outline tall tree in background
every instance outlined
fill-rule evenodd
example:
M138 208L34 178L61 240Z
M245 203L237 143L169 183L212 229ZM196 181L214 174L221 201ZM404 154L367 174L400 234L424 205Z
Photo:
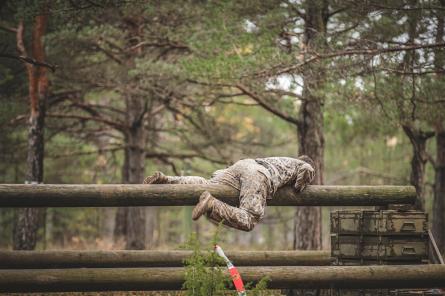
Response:
M56 1L51 4L64 6L53 10L51 23L60 15L62 22L45 36L49 58L62 66L53 77L46 124L47 151L45 179L49 182L116 182L116 170L122 169L122 183L140 183L144 174L144 159L154 169L169 169L179 174L176 166L204 174L213 169L212 165L198 161L191 164L190 158L215 159L224 164L240 158L278 154L297 155L297 148L317 161L317 183L323 183L324 132L329 142L325 155L332 155L332 141L347 146L332 118L342 121L344 130L372 148L346 148L358 153L359 159L348 157L330 158L326 177L336 168L348 170L358 163L364 166L375 163L374 169L379 171L387 157L385 149L398 149L408 156L404 138L391 148L375 141L376 137L401 137L402 130L388 127L401 127L410 140L413 153L411 161L411 181L423 201L426 196L427 210L431 207L429 196L435 192L434 231L439 241L443 235L443 187L444 181L443 94L443 11L438 0L419 3L410 0L360 1L295 1L265 0L244 2L228 1L221 2L137 1L121 6L88 1ZM316 208L300 208L294 216L294 248L320 248L320 214ZM142 248L144 216L146 220L146 243L150 242L149 215L129 214L130 208L122 208L116 218L116 232L125 237L126 248ZM22 104L17 98L24 95L18 64L11 67L1 64L0 70L10 92L2 92L0 98ZM114 168L98 177L90 164L96 152ZM371 104L374 111L389 114L369 123L369 111L349 107L353 100ZM53 177L62 166L61 154L68 164L85 162L76 168L78 175L63 174L63 180ZM24 164L8 160L8 180L20 180ZM409 159L395 159L383 167L397 167L404 183ZM291 138L286 149L273 150L268 140L273 137L277 142L280 137ZM2 141L14 152L14 143L23 143L19 125L12 134L18 141ZM265 110L291 124L283 134L283 125L264 115ZM430 190L426 177L431 174L429 163L434 167L435 183ZM377 159L369 160L365 154L371 149L384 146L380 154L372 152ZM288 88L274 89L270 85L279 80L292 85ZM436 135L434 150L426 141ZM10 31L3 20L0 24L1 31ZM359 129L364 124L373 136ZM75 16L65 16L67 10L75 11ZM378 126L388 129L383 136ZM19 178L11 179L13 169ZM17 109L14 117L25 112ZM30 65L35 74L39 67ZM323 121L331 123L324 130ZM255 120L259 113L264 121ZM346 111L338 112L340 104ZM31 51L29 57L37 59Z
M317 93L324 81L323 76L324 70L320 64L315 64L307 68L302 73L303 84L302 101L299 113L298 135L299 139L299 154L306 154L314 160L316 167L316 176L313 184L323 184L324 154L323 113L323 98ZM328 2L324 0L305 1L304 26L304 35L301 42L301 55L303 55L303 60L306 51L317 51L324 46L328 17ZM294 249L321 249L321 207L297 207L295 215L295 230Z
M149 101L139 94L135 94L131 89L132 82L127 80L128 86L124 100L125 104L126 124L127 128L124 132L124 140L125 144L122 174L123 183L132 184L142 184L145 172L145 148L147 141L147 133L145 125ZM116 217L116 222L115 235L125 235L126 249L145 249L146 231L146 216L145 209L141 207L126 207L124 208L119 208ZM143 21L142 17L132 17L128 16L123 20L127 29L129 42L128 47L130 48L138 44L142 39ZM124 62L129 69L135 68L135 64L134 60L141 54L142 47L137 47L129 53L130 57ZM152 211L148 214L151 216L156 213Z
M428 199L425 183L428 160L432 165L435 172L433 211L433 231L439 246L443 248L444 223L443 180L442 165L437 165L443 158L443 142L439 138L443 130L444 119L443 104L443 76L444 28L443 11L440 7L444 3L433 1L427 3L432 6L428 9L416 1L393 1L386 3L372 3L367 7L368 19L357 29L363 39L370 41L357 46L347 54L348 58L359 58L363 60L359 76L367 80L369 86L365 92L361 92L364 100L371 93L369 98L375 102L378 109L383 113L387 120L395 122L401 127L411 143L412 149L410 183L415 186L419 197L419 208L424 209ZM436 137L436 157L431 156L427 148L427 140L434 136ZM371 50L363 51L367 46ZM351 68L347 69L352 72Z
M185 41L188 35L180 32L192 33L190 27L200 26L199 20L196 16L203 8L191 3L184 7L182 14L176 14L176 4L161 2L159 3L106 9L91 14L85 23L73 25L82 27L81 34L72 34L71 25L53 36L53 42L57 56L66 69L72 69L69 74L58 71L57 80L62 87L60 93L68 93L64 102L58 106L58 113L52 112L47 115L51 118L62 118L67 120L66 124L71 127L66 130L86 138L100 137L108 142L112 151L123 151L122 182L133 184L142 183L146 167L146 159L154 159L172 167L174 172L179 173L171 159L181 159L202 158L214 161L209 154L202 151L211 149L215 143L209 143L209 130L202 127L202 121L209 119L199 108L201 104L200 100L187 97L198 86L190 87L179 70L178 61L191 53ZM146 243L152 247L155 232L157 208L119 208L116 214L114 233L115 241L125 241L125 247L129 249L144 249ZM189 141L186 131L191 127L207 132L204 145L196 145L196 139ZM78 50L84 52L83 56L76 55L69 61L62 61L74 53L70 48L57 46L68 43ZM171 140L180 136L183 140L181 144L168 147L168 141L156 140L162 138ZM211 136L217 136L214 131ZM73 125L73 120L78 123Z
M418 197L418 202L417 207L423 211L425 208L425 181L426 165L428 160L427 153L427 142L434 134L423 130L416 121L419 121L415 103L406 110L403 108L399 108L399 120L403 130L411 142L413 153L411 160L411 165L410 182L416 189ZM405 25L408 37L406 43L407 45L411 44L415 44L415 40L419 37L422 18L422 11L418 9L414 9L406 13L407 20ZM407 73L399 76L402 81L401 86L404 80L415 79L415 75L409 75L408 73L415 73L418 62L419 55L414 51L406 51L400 65L401 70ZM410 1L410 5L415 7L417 1ZM414 81L411 85L415 85ZM412 100L417 99L413 97Z
M28 78L28 89L30 104L30 111L28 131L28 149L27 164L26 183L41 183L43 179L44 139L45 116L48 91L48 81L47 68L26 63L25 65ZM13 248L20 250L31 250L35 248L37 238L38 220L40 210L35 208L24 208L17 211L14 229L14 236ZM34 60L41 61L45 61L45 51L43 41L43 37L45 33L48 19L48 14L42 13L35 17L32 29L32 38L31 42L32 56ZM17 31L17 49L22 56L28 57L29 55L26 48L24 38L24 23L21 19Z
M443 111L436 116L434 121L432 124L435 132L436 140L436 157L433 162L433 166L435 171L434 198L433 209L433 233L440 250L445 255L445 116ZM445 0L439 0L438 4L441 9L436 10L437 25L436 28L435 43L444 43L445 33L444 35L445 15L444 11L445 7ZM434 68L437 73L437 77L436 78L439 83L445 83L444 66L445 68L445 54L443 46L442 48L437 48L434 52ZM443 106L445 102L443 99L443 92L439 92L440 97L438 101L441 101Z
M442 92L443 94L443 49L444 45L443 32L444 28L443 9L433 9L425 10L415 1L401 1L398 7L405 7L410 9L402 10L392 8L381 13L378 6L374 9L382 15L381 19L369 25L370 33L374 35L375 42L395 44L390 51L381 47L376 51L381 53L378 62L373 63L370 80L374 82L373 97L388 119L397 121L410 141L412 148L410 183L415 186L418 194L419 208L424 210L428 199L425 182L428 161L432 164L435 174L435 181L433 187L434 199L432 203L433 215L433 232L439 246L443 251L444 221L443 180L441 184L441 165L437 165L443 158L443 150L440 137L444 122ZM436 157L432 156L427 148L427 140L434 136L436 137ZM398 31L401 23L406 29L402 32ZM386 28L382 27L380 23L386 22ZM377 37L380 32L381 36L380 41ZM399 55L393 53L402 52Z

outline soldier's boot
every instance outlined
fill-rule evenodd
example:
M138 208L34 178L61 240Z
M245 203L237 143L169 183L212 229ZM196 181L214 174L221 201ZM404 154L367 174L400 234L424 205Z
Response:
M208 191L204 191L201 195L198 203L193 210L192 215L192 219L195 220L199 219L202 215L206 213L212 208L214 203L216 200Z
M145 178L143 183L146 184L164 184L168 183L168 177L163 174L162 172L158 171L157 170L154 174Z

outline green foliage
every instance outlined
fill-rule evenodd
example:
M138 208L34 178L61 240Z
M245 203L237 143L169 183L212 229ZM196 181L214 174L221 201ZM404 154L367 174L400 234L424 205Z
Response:
M297 12L305 12L304 1L255 0L239 1L158 1L130 0L78 1L56 0L51 2L48 31L44 38L47 61L60 66L50 77L50 113L107 119L111 122L127 124L125 101L133 97L143 97L150 109L146 126L150 130L145 149L150 153L163 155L147 158L145 165L146 175L158 170L173 174L210 176L211 172L242 158L278 155L295 157L298 152L297 128L265 110L234 88L193 84L190 80L213 83L242 83L259 94L264 94L265 102L277 109L298 118L300 100L293 96L269 97L268 87L279 80L276 71L300 63L302 56L300 42L304 32L304 24ZM442 124L445 116L443 98L445 90L444 76L435 74L403 75L398 72L411 69L399 66L406 52L393 52L372 57L368 55L349 55L318 61L306 68L297 68L288 75L290 89L300 95L303 71L324 71L323 82L311 93L324 101L325 181L330 184L408 184L411 146L400 128L400 123L411 123L417 128L429 131ZM46 122L45 183L120 183L125 134L101 122L64 118L47 117ZM328 35L313 39L312 43L320 54L350 49L395 47L404 44L409 27L409 18L419 18L417 43L433 43L437 9L377 9L372 5L345 5L331 0L329 10L339 12L331 17ZM17 60L1 58L0 70L0 181L6 183L23 183L26 168L28 85L23 64ZM239 235L227 232L221 235L220 242L234 242L246 248L290 248L293 210L289 208L270 208L267 217L272 224L260 223L254 233ZM93 242L101 233L98 210L54 209L52 235L54 245L69 247L74 239L80 239L79 248ZM177 208L158 208L160 220L157 230L164 246L174 246L184 238L183 226L187 232L200 227L200 240L205 239L210 226L205 221L184 225L178 217L190 222L190 207L180 216ZM15 29L20 18L24 19L26 46L30 47L33 18L46 0L5 1L0 5L2 24ZM414 71L433 71L432 59L445 53L443 49L415 50ZM2 209L0 213L0 240L5 248L10 240L12 210ZM16 53L15 34L0 29L0 37L7 53ZM196 257L197 272L204 272L204 265L212 263L211 253ZM282 32L289 32L293 41L291 50L281 48L279 41ZM406 7L404 1L386 1L379 3L384 7ZM78 108L78 104L89 104L103 108L86 109ZM434 179L432 169L428 165L427 178L429 184ZM129 49L141 42L146 44L137 51ZM434 156L430 141L428 151Z
M234 1L225 1L221 2L210 2L206 6L206 16L201 23L208 29L204 32L197 32L191 36L188 42L194 53L189 58L185 59L181 63L187 73L193 77L206 80L210 79L217 80L235 80L249 73L257 71L286 57L282 55L275 45L275 37L278 33L278 26L269 26L267 30L256 30L261 26L267 26L271 23L278 22L283 16L283 12L279 5L273 6L269 1L241 4ZM247 24L251 25L253 29L249 28ZM268 8L267 13L263 11ZM256 16L254 12L259 12ZM248 6L249 12L246 12Z
M190 258L186 259L186 271L184 287L187 291L187 296L210 296L225 295L226 288L230 282L230 277L226 274L224 272L225 267L222 267L223 263L216 253L212 251L201 252L199 241L198 241L195 234L191 234L187 247L193 251L193 255ZM212 247L217 239L217 231L214 236L214 240L207 250L212 250Z
M266 296L271 295L271 292L267 290L267 285L270 280L267 276L262 278L261 278L255 286L253 287L252 283L248 283L245 287L247 291L248 289L248 295L251 296Z
M238 295L233 290L234 288L230 276L225 272L226 268L226 264L213 250L213 246L217 244L219 240L219 234L221 227L220 223L213 236L211 244L203 252L195 233L191 234L188 241L184 247L193 251L193 255L185 260L186 270L185 280L183 288L187 290L186 295L191 296L199 296ZM245 285L248 295L256 296L271 295L266 290L269 279L264 276L255 286L252 282Z

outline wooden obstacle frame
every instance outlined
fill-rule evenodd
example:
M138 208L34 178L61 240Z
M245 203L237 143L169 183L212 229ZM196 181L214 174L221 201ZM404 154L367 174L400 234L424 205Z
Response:
M185 270L182 266L184 261L191 253L187 251L0 251L0 292L42 292L172 290L181 289L184 280ZM438 264L416 265L344 266L328 266L332 260L328 251L256 251L254 252L227 252L229 257L236 262L243 277L246 282L255 282L266 276L269 278L268 288L275 289L298 288L354 289L391 288L440 288L445 286L445 265ZM0 208L23 207L99 207L122 206L180 206L196 204L201 193L206 190L218 198L230 204L237 205L239 192L231 187L220 185L88 185L0 184ZM310 186L303 192L298 194L290 187L281 188L272 200L268 200L268 206L374 206L385 207L392 204L404 205L413 205L416 201L416 192L413 186L317 186Z

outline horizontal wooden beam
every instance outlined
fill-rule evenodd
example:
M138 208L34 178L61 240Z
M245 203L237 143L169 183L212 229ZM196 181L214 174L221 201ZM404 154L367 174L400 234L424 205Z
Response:
M181 250L161 251L143 250L145 251L82 251L61 250L57 251L0 251L0 269L23 268L63 268L86 267L90 268L125 267L180 267L184 265L184 260L192 255L192 251ZM225 251L229 258L238 266L289 266L330 265L332 259L330 255L330 251Z
M0 184L0 207L100 207L123 206L183 206L196 204L201 193L206 190L218 198L231 204L238 204L239 191L224 185L192 185L188 184L162 185L130 185L126 184L104 185L58 185L40 184L36 185L28 184ZM410 186L318 186L314 185L309 187L303 192L298 194L290 187L281 188L276 194L274 198L268 201L268 205L277 206L375 206L391 204L413 204L416 199L416 193L414 187Z
M256 282L264 277L269 277L268 288L273 289L296 288L342 288L346 289L399 288L443 288L445 284L445 265L409 265L387 266L379 266L325 266L315 267L311 266L301 267L240 267L239 270L245 282ZM166 267L164 268L89 268L67 269L52 269L0 270L0 292L57 292L116 291L173 290L181 289L184 279L185 269L180 267Z

